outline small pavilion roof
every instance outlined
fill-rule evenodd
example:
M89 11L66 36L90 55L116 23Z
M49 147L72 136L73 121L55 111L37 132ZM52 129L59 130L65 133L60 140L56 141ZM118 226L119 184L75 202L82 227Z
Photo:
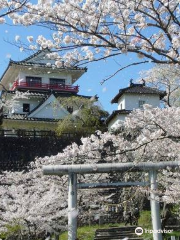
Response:
M145 81L141 84L137 84L130 82L130 86L129 87L120 89L118 93L111 101L111 103L118 103L119 98L125 94L144 94L159 95L160 99L162 99L166 94L166 92L164 91L162 91L156 88L149 87L145 85Z

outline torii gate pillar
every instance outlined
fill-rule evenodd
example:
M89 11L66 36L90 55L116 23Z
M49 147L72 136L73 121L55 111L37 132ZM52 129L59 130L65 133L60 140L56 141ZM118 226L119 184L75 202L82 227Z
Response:
M71 173L69 174L68 193L68 240L76 240L77 236L77 174L73 173Z
M156 240L162 240L161 225L160 207L157 198L155 191L157 191L157 171L153 170L152 169L149 173L150 184L151 190L150 198L151 208L151 214L153 230L153 239Z

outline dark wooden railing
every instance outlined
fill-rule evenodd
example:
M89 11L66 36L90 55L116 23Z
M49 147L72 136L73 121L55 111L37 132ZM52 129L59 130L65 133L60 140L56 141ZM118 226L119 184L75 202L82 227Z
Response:
M77 93L79 90L79 86L66 85L62 84L48 84L40 83L36 83L32 81L33 82L19 82L18 80L14 82L12 88L10 90L22 89L37 90L35 89L42 90L53 90L58 91L73 92Z

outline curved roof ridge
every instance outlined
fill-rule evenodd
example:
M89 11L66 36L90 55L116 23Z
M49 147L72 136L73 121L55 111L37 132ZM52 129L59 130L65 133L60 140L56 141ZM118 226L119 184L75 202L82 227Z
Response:
M49 52L51 51L47 48L45 49L39 50L33 54L26 58L22 60L16 62L24 62L25 62L31 59L32 59L40 54L44 52L45 54L46 51ZM15 62L17 61L13 61Z

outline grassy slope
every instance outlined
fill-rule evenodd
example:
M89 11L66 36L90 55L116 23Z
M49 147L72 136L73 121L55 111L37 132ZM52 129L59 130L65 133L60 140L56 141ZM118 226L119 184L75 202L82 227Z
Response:
M96 229L101 228L117 227L125 224L105 224L107 225L100 226L98 225L86 226L78 228L78 239L81 240L93 240ZM152 229L151 220L150 211L142 211L138 223L138 225L142 227L144 230L144 228L148 229ZM68 239L67 232L63 232L65 233L61 234L59 240L66 240ZM152 235L153 234L143 234L143 237L148 239L149 240L153 240Z
M144 229L152 230L151 215L150 211L143 211L142 213L141 211L140 217L138 221L138 225L142 227ZM144 233L142 236L146 239L151 240L153 240L153 234L148 233ZM164 238L166 240L166 237L171 236L180 236L180 232L173 231L173 233L171 234L166 234Z
M117 227L124 225L125 224L105 224L107 225L100 226L98 225L86 226L78 228L78 239L81 240L93 240L96 229L100 228L104 228ZM140 213L140 217L138 221L138 226L140 226L144 229L152 230L152 226L151 219L150 211L144 211ZM144 239L153 240L153 235L149 233L145 233L142 235ZM67 232L63 232L65 233L61 234L59 240L66 240L68 239L67 234ZM180 236L180 233L178 232L173 232L173 235L176 236ZM168 236L168 235L169 234L165 235Z
M115 227L119 227L121 225L119 224L106 224L102 226L97 225L87 226L86 226L78 228L78 239L81 240L93 240L94 238L95 233L96 229L103 228ZM66 240L68 239L67 232L63 232L65 233L61 234L59 240Z

